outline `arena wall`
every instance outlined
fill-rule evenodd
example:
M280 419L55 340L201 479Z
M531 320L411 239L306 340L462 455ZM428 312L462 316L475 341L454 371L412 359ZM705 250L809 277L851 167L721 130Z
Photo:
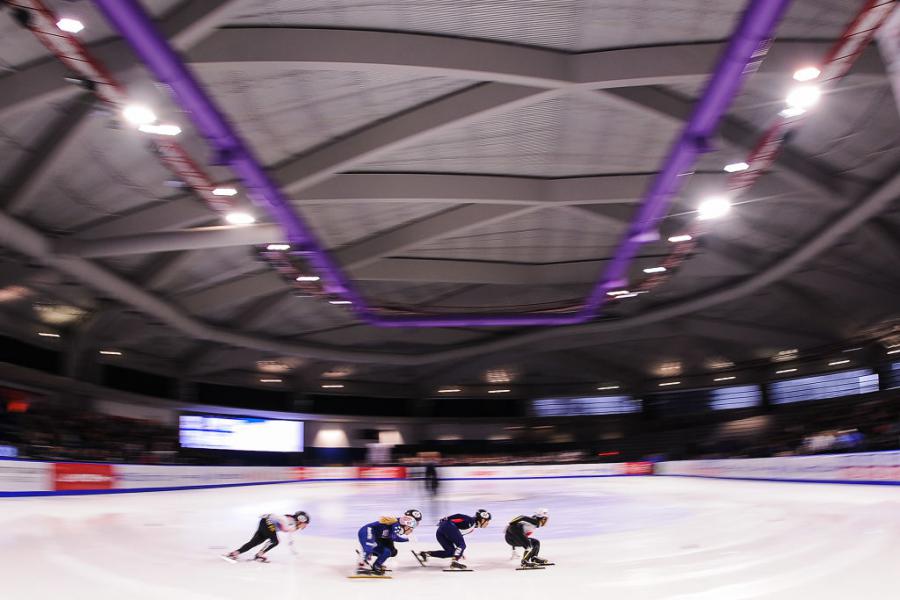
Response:
M665 462L658 463L654 469L657 475L798 482L821 483L900 484L900 451L831 455L798 456L742 459L696 460Z
M401 480L411 476L406 467L398 466L324 467L248 467L132 465L93 463L0 460L0 496L56 495L158 491L300 482L298 481ZM652 466L648 463L618 463L614 464L593 464L451 467L440 468L442 480L601 477L652 474Z

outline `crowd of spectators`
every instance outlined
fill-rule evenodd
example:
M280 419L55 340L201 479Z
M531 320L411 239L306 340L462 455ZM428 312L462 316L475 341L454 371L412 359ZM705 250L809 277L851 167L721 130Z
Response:
M442 448L442 465L503 465L603 461L784 456L900 449L900 395L887 395L861 401L842 400L803 406L779 407L773 413L705 427L674 431L663 428L634 440L621 439L623 452L602 452L573 443L552 445L532 444L498 445L477 441L459 440L455 446ZM14 399L0 403L0 449L13 449L18 458L44 460L118 462L145 464L210 463L242 464L245 457L236 456L198 455L179 450L177 427L151 421L107 415L71 405L46 401L18 401ZM398 446L393 457L406 465L422 448L409 448L409 454ZM743 420L752 431L740 432ZM303 455L300 460L314 459Z
M45 402L24 404L11 412L8 407L0 412L0 446L15 447L17 458L58 461L88 461L151 464L175 462L178 450L177 431L173 428L148 421L119 417L93 412L89 410L65 409Z
M860 402L834 401L814 405L793 407L772 415L771 423L750 437L712 437L688 446L684 458L718 458L811 455L900 449L900 395L889 395Z

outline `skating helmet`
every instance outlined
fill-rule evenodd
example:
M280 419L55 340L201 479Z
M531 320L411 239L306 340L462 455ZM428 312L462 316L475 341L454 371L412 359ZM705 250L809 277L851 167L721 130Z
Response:
M404 527L408 529L413 529L417 526L418 522L414 517L407 515L399 517L398 522Z
M417 523L421 522L423 516L420 510L414 509L408 509L404 514L404 515L413 517Z
M306 512L302 511L297 511L292 515L295 520L299 523L308 525L310 521L310 517Z
M539 520L541 526L544 526L547 522L549 518L549 509L545 508L539 508L533 515L535 519Z
M482 528L486 527L490 521L492 517L491 513L484 509L477 509L475 513L476 525L477 527Z

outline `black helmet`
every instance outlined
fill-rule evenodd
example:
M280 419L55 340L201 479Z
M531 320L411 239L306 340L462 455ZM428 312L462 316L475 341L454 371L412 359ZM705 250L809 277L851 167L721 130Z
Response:
M492 517L491 513L484 509L477 509L475 513L475 518L480 527L485 527Z
M417 523L421 522L423 517L422 512L416 509L410 509L405 511L404 515L413 517Z
M306 512L302 511L296 511L292 516L298 523L302 523L309 524L310 522L310 517Z

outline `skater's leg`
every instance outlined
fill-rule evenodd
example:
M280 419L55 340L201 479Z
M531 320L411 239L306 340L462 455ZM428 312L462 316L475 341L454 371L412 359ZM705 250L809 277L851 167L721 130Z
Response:
M239 554L243 553L257 546L263 542L268 538L268 527L265 519L261 519L257 530L249 541L239 548L236 552Z
M527 562L532 561L537 557L540 550L540 541L536 539L529 539L530 547L527 548L525 553L523 557L523 562Z
M279 542L275 525L271 523L267 523L266 540L262 548L257 553L255 558L260 559L264 559L267 552L278 545Z

